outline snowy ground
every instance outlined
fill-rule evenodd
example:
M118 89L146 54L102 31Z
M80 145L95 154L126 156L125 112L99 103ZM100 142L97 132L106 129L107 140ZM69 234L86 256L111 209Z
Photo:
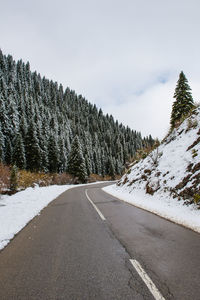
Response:
M27 188L26 190L19 192L14 195L10 196L1 196L0 201L0 249L4 248L14 236L17 233L46 206L61 193L72 187L68 185L60 186L53 185L55 186L43 187Z
M162 194L154 196L147 194L142 190L138 190L134 189L130 194L130 190L119 187L115 185L109 185L111 186L104 187L103 190L108 193L120 199L133 205L143 209L151 212L164 218L172 221L178 224L180 224L195 231L200 233L200 212L195 205L185 206L183 200L179 201L176 199L171 198L165 194Z

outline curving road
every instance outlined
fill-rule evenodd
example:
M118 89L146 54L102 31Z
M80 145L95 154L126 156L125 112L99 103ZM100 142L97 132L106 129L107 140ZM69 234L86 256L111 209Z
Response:
M0 299L11 300L20 299L45 299L86 300L105 299L109 300L150 299L159 299L196 300L200 299L200 240L198 234L116 199L102 191L101 187L107 184L101 184L78 187L67 191L57 198L24 228L0 254Z

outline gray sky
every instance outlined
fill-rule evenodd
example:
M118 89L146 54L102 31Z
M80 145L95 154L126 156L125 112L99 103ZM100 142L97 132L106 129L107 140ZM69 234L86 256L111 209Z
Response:
M114 118L145 135L151 134L155 137L161 138L166 134L169 127L169 122L174 90L181 70L185 73L191 87L194 100L198 103L200 92L200 69L199 65L200 47L200 0L56 0L0 0L0 46L4 54L11 54L16 60L21 58L30 62L32 71L36 70L43 75L73 89L87 98L90 102L94 103L106 113L112 114Z

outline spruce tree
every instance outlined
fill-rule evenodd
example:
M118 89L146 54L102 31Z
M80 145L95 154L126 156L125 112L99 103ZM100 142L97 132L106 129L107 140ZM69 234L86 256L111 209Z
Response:
M11 169L10 182L10 189L13 193L14 192L17 190L18 180L18 171L16 166L14 164Z
M1 123L0 124L0 163L3 162L4 162L4 154L5 148L4 150L5 146L5 138L2 132Z
M27 169L31 171L40 171L41 169L41 150L39 146L39 141L37 137L37 134L35 125L32 119L28 128L28 129L25 140L26 144L25 151L26 149L26 157Z
M19 169L25 169L26 165L25 150L23 141L21 133L19 132L16 137L14 141L14 145L12 159L12 163L16 165Z
M68 172L74 176L74 177L78 177L79 181L84 183L85 182L87 181L87 171L84 156L83 158L83 153L82 149L78 136L76 136L73 141L70 154L69 153L68 166Z
M108 159L108 176L109 174L114 181L115 178L115 168L113 160L114 159L110 156Z
M58 171L59 167L59 153L58 144L56 139L57 138L52 135L51 134L49 141L48 153L49 169L50 172L55 173Z
M6 164L10 165L12 161L12 157L13 151L12 145L10 139L6 138L5 141L5 150L4 159L6 163Z
M177 122L181 120L182 117L186 116L191 109L194 105L193 99L191 93L191 89L188 83L188 81L185 75L182 70L179 76L176 87L174 95L175 100L172 106L171 121L170 121L172 129L173 128L174 128Z

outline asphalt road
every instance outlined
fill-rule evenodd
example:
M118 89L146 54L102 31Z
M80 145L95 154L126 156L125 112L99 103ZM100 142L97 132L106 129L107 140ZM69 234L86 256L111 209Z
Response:
M198 234L179 226L118 200L103 192L100 188L103 184L74 188L62 194L46 208L23 229L0 254L0 299L11 300L20 299L40 299L93 300L98 299L115 300L120 299L124 300L135 299L159 299L196 300L200 299L200 240ZM130 259L137 260L146 272L162 295L153 296L135 268L131 263ZM94 206L89 200L93 202L103 215L105 220L100 217Z

